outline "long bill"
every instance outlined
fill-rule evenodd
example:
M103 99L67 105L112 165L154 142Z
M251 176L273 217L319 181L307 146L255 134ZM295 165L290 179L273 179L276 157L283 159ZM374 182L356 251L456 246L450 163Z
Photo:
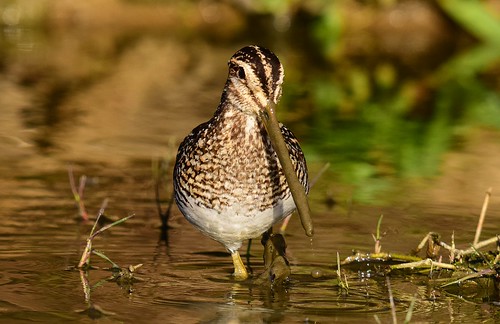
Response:
M305 190L301 183L300 183L293 166L282 134L279 125L275 112L275 103L269 102L264 111L261 111L261 116L267 132L271 140L272 145L277 154L293 198L299 214L301 222L307 236L313 236L313 227L310 210Z

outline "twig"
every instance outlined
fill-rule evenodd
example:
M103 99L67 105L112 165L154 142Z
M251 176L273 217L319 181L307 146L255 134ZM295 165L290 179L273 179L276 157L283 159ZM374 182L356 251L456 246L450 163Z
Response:
M122 223L134 216L135 214L130 215L105 226L96 231L96 228L100 218L104 213L104 211L107 205L108 199L106 198L103 202L100 209L95 222L87 239L87 243L85 248L83 252L79 263L77 268L81 268L84 266L89 264L90 254L93 253L92 244L93 239L98 235L104 231L114 226ZM94 253L97 255L101 256L102 253ZM103 259L110 261L107 257Z
M500 240L500 236L498 234L497 237L497 254L493 263L495 264L499 262L500 262L500 243L499 245Z
M91 251L92 249L92 243L93 235L98 223L100 218L104 213L104 211L107 205L108 199L106 198L101 205L101 207L94 223L89 236L87 239L87 243L85 248L82 254L80 261L78 265L78 268L82 268L84 265L88 265Z
M474 247L479 241L485 217L489 202L489 198L490 198L492 192L492 188L490 186L486 192L485 198L483 204L481 211L480 217L478 222L474 239L473 244Z
M434 243L447 250L450 252L450 259L452 263L456 259L466 255L476 253L477 249L482 248L491 244L500 242L500 237L496 236L486 240L477 243L471 247L465 250L455 249L454 234L452 236L452 246L449 245L443 241L438 240L436 233L431 232L426 235L417 248L415 252L419 252L423 247L426 243L434 237L435 242Z
M391 308L392 322L395 324L397 323L396 310L392 292L390 281L389 277L387 275L386 280L389 297L390 306Z
M451 238L451 248L449 258L451 264L455 259L455 253L456 249L454 237L455 237L455 234L453 230Z
M445 263L433 261L432 259L426 259L420 261L404 263L400 264L392 265L391 264L390 269L403 269L407 268L426 267L438 267L452 270L456 270L456 267L453 265Z
M364 254L359 252L355 254L347 257L342 263L343 265L352 264L350 263L369 262L375 261L390 262L394 261L399 262L417 262L423 260L419 257L404 254L390 253L382 252L377 254L373 253Z
M85 208L83 200L83 194L86 182L86 176L82 175L79 180L79 186L78 191L75 184L73 169L71 165L69 165L68 168L68 174L70 185L74 198L74 199L78 205L79 210L79 214L82 218L82 219L86 221L89 219L88 214Z
M429 237L432 233L433 232L429 232L421 241L417 247L414 252L416 256L423 248L428 241L429 239Z
M500 242L500 238L497 236L496 236L489 239L479 242L471 247L471 248L464 250L456 250L458 256L462 256L474 253L476 252L476 250L491 244Z
M114 222L110 224L106 225L101 228L90 237L92 239L104 231L116 225L118 225L135 216L135 214L130 214L129 216L125 217Z

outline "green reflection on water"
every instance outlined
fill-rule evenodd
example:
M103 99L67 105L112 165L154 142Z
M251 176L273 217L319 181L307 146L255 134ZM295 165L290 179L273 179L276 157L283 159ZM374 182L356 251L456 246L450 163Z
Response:
M500 128L500 99L498 82L500 51L496 35L500 29L492 14L480 3L461 2L451 8L447 2L442 1L444 13L458 24L457 35L447 35L449 44L435 44L426 56L412 57L412 52L395 52L381 55L379 42L398 35L383 35L374 40L370 30L362 29L354 36L341 29L347 27L355 28L340 17L339 12L347 9L338 3L332 3L323 11L312 32L322 50L322 65L310 74L307 83L311 112L307 117L308 127L302 129L298 126L305 140L305 149L310 160L332 161L332 168L341 175L341 181L352 184L363 183L365 198L371 197L373 193L389 189L394 178L429 178L439 174L445 153L458 149L471 131L477 128ZM371 40L377 45L360 47L368 53L349 53L349 46L353 46L349 37L365 37L369 45ZM466 47L456 47L451 51L447 46L454 43L449 37L460 39L460 33L469 33L477 37L476 41L469 41ZM361 15L370 13L366 18L383 17L385 8L381 6L373 11L364 7L359 9ZM407 40L400 38L401 48L415 35L415 30L406 30L409 34ZM425 15L427 7L416 4L414 9ZM394 6L404 11L403 4ZM291 86L293 92L301 86ZM376 30L377 24L369 26ZM470 20L470 14L477 18ZM293 107L292 99L287 101Z

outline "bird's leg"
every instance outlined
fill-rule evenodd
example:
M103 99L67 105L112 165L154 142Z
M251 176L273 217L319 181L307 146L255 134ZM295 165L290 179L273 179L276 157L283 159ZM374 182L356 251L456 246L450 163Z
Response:
M243 263L239 253L238 251L235 251L231 253L231 255L233 260L234 268L234 276L236 280L241 281L246 280L248 277L248 273Z
M290 215L286 217L282 223L282 224L279 231L280 234L284 235L289 222L292 215L291 213Z
M252 275L253 273L253 271L251 267L250 257L251 253L250 254L251 248L252 239L249 239L248 241L246 255L246 263L248 270L249 274Z

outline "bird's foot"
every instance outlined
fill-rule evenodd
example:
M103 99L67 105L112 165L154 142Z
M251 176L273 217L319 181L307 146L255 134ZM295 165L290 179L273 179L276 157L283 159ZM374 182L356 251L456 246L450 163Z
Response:
M236 281L243 281L247 279L248 277L248 273L241 259L240 255L238 251L236 251L231 254L232 256L234 267L234 273L233 275Z

